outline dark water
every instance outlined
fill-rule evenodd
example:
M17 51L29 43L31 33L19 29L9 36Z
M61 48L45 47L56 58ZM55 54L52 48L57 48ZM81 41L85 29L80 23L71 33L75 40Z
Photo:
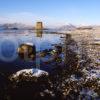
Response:
M18 53L17 50L20 45L26 43L32 43L36 46L36 50L37 52L47 49L52 49L54 44L60 44L62 42L60 37L62 36L61 34L57 35L59 34L53 34L49 32L48 33L46 32L38 32L27 30L1 30L0 33L0 71L2 72L6 72L8 73L17 71L23 69L27 68L31 68L36 67L36 63L33 61L25 61L21 59L18 57ZM43 65L39 68L47 71L51 69L53 67L48 67L42 64Z

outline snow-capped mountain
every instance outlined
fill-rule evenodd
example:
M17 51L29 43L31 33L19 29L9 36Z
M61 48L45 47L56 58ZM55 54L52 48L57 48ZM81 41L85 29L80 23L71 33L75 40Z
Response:
M34 26L30 26L23 24L18 23L14 23L10 24L8 23L6 24L2 24L0 25L0 29L34 29Z
M57 29L57 30L62 31L69 31L77 29L75 28L77 27L71 24L67 24L69 25L64 25L58 28Z

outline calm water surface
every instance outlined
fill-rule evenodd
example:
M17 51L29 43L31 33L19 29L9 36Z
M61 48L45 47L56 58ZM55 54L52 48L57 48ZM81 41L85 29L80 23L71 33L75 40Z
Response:
M1 30L0 33L0 70L4 72L10 72L17 71L21 69L28 68L36 67L36 63L35 65L34 61L27 61L21 60L18 56L17 50L19 46L20 45L24 43L32 43L36 46L36 50L37 52L40 51L47 49L52 49L54 44L58 44L62 42L60 37L63 35L59 34L53 34L49 32L48 33L46 32L37 32L29 30ZM42 65L41 69L48 71L49 68L43 65Z

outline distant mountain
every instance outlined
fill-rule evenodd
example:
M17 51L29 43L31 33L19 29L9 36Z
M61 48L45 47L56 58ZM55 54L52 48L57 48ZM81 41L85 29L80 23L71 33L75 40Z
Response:
M62 26L56 29L59 31L71 31L76 29L76 26L75 26L71 24L69 24L67 25Z
M79 30L91 30L95 27L91 26L80 26L76 28Z
M30 26L18 23L8 24L9 23L5 24L0 24L0 29L7 29L5 30L10 29L16 30L19 29L34 29L34 27L32 26Z

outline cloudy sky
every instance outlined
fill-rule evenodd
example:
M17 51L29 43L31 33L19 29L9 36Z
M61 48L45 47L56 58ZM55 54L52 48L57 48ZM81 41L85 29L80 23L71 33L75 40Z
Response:
M48 26L58 26L70 23L77 25L88 25L92 24L95 25L95 24L99 25L100 23L100 0L0 0L0 23L12 23L16 22L18 23L33 24L37 21L42 21Z

